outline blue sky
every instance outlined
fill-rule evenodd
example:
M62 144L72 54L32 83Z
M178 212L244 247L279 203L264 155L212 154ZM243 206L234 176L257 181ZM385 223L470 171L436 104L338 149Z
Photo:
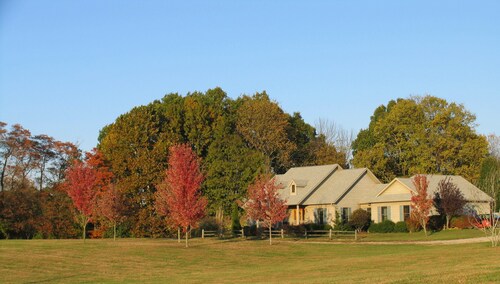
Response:
M371 115L376 107L398 97L429 94L464 104L466 108L477 115L478 133L500 133L500 1L202 1L86 1L0 0L0 120L10 124L19 123L36 134L44 133L64 141L78 142L85 151L96 145L99 129L135 106L148 103L170 92L184 93L221 86L231 98L264 90L288 112L299 111L307 122L313 124L319 118L326 118L356 131L367 126Z

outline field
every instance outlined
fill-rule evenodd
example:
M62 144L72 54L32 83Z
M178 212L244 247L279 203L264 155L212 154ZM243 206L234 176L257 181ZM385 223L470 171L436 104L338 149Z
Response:
M272 247L266 240L258 241L193 239L187 249L172 239L120 239L116 241L107 240L89 240L85 243L81 240L0 240L0 283L42 282L53 283L97 282L101 283L142 282L171 283L251 282L320 283L369 283L450 283L489 283L500 282L500 248L491 248L488 243L460 245L428 245L394 244L388 245L313 243L308 241L282 240L277 239Z

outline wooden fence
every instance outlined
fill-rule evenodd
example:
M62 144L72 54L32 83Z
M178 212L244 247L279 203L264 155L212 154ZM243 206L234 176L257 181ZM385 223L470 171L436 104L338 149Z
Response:
M305 238L307 239L310 237L327 237L331 240L334 238L349 238L353 237L357 242L357 232L355 231L340 231L329 229L331 230L306 230L304 234Z
M231 237L235 236L241 238L245 238L245 236L244 229L232 231L224 231L208 230L202 229L201 234L201 238L203 239L209 237L217 237L222 238Z
M304 235L305 239L316 237L327 237L331 240L334 239L349 238L353 238L357 241L358 237L356 231L340 231L329 229L331 230L305 230ZM236 237L240 238L244 238L246 237L244 229L232 231L225 231L209 230L201 229L201 238L203 239L211 237L226 238ZM286 235L284 229L278 230L271 230L271 235L274 237L279 237L283 239ZM269 229L262 230L262 237L269 237Z
M284 230L282 229L278 230L271 230L271 235L274 236L278 236L282 238L283 240L285 233L284 235ZM268 237L269 235L269 229L265 229L262 234L263 236Z

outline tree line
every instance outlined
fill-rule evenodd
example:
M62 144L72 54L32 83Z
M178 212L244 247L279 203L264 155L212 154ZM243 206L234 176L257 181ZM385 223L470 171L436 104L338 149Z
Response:
M33 136L19 125L15 125L7 132L5 123L1 124L2 191L0 198L0 229L11 237L32 237L37 234L43 237L76 237L89 222L93 236L112 235L112 230L123 236L146 237L161 237L172 233L155 201L159 186L165 178L170 148L175 145L189 144L200 161L200 169L204 177L200 191L207 202L207 214L222 224L228 221L229 216L242 216L242 208L234 204L249 197L247 190L260 174L284 174L290 167L338 163L343 166L368 167L379 177L386 181L396 176L408 176L419 173L459 174L476 183L480 182L483 162L489 156L488 143L485 137L475 132L475 117L462 106L431 96L395 100L376 109L367 128L359 132L351 147L352 135L321 119L316 128L305 122L299 113L288 114L264 92L231 99L220 87L202 92L189 93L184 96L174 93L165 95L162 99L132 109L101 129L96 149L84 155L71 143L57 141L45 135ZM75 205L66 192L71 182L77 184L85 171L93 180L90 190L99 204L89 218L79 219ZM71 176L68 168L80 170L82 175ZM13 209L16 201L20 208L32 208L26 211ZM18 219L17 214L25 216Z

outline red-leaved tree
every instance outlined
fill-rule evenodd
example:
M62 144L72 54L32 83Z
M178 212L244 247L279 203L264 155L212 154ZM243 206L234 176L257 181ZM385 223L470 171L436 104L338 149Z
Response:
M272 243L272 228L275 224L284 220L287 215L287 208L286 201L280 198L279 191L279 186L276 182L275 178L272 178L268 175L259 175L253 183L248 187L248 200L245 205L247 217L262 222L264 226L269 228L269 234L270 246Z
M411 203L411 217L421 225L424 230L425 235L427 236L427 224L429 219L429 215L433 205L433 199L429 197L428 192L427 193L429 183L426 176L422 175L417 175L413 178L412 182L415 187L416 192L412 192Z
M200 170L200 161L189 145L183 144L171 146L169 149L170 155L168 161L168 167L165 180L159 185L155 194L155 206L158 213L167 217L167 224L174 228L181 228L185 236L185 244L188 248L188 236L190 230L197 227L199 220L205 216L205 211L207 203L207 199L201 195L200 187L204 177Z
M66 180L64 184L64 188L69 196L72 200L74 205L78 211L78 220L83 230L83 236L84 242L86 235L86 227L89 222L90 221L95 208L95 199L97 191L96 188L96 174L95 170L83 162L76 160L70 168L68 168L66 175Z
M110 222L113 227L113 239L116 240L116 226L123 221L126 208L124 199L122 194L115 185L108 185L105 191L101 192L98 198L97 202L99 215L103 217Z

